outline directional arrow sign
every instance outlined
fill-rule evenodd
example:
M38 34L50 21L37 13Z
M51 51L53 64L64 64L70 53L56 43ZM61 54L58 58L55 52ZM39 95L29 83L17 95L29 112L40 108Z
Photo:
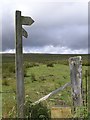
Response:
M22 37L23 35L26 39L28 37L28 33L26 32L24 28L22 28Z
M34 23L34 21L31 17L27 17L21 16L22 24L23 25L30 25Z
M22 37L23 35L26 39L28 36L28 34L24 28L22 28L22 25L31 25L34 21L31 17L21 16L21 11L16 11L16 19L15 17L16 23L16 72L17 86L16 85L17 93L17 108L18 118L24 118L24 109L25 105L24 107L25 99L25 95L24 80L24 76L23 71L24 73L23 66L23 52L22 41Z

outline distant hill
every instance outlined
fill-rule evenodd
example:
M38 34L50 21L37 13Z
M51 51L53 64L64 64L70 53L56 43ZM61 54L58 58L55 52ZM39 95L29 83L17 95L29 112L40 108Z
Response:
M68 60L70 57L77 56L82 56L83 64L88 65L89 65L89 61L90 55L86 54L45 54L33 53L35 54L30 53L28 54L23 54L24 61L32 62L43 63L51 62L56 63L64 64L68 64ZM15 54L2 54L2 62L4 63L11 62L15 62Z

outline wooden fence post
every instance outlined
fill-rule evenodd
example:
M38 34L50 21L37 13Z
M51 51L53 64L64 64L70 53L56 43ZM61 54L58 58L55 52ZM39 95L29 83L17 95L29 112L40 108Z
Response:
M86 106L87 108L88 100L88 70L85 70L85 81L86 91L85 89L86 95Z
M23 36L27 38L28 34L27 33L24 29L23 27L22 29L22 25L31 25L34 21L30 18L32 17L27 17L21 16L21 11L16 11L16 20L15 18L16 22L16 72L17 86L16 84L17 88L16 87L17 91L17 106L18 118L24 118L24 107L25 97L24 82L23 66L23 53L22 40L22 36Z
M71 82L72 90L73 105L75 107L83 105L82 104L82 60L81 56L75 56L77 57L73 57L69 58L70 73Z

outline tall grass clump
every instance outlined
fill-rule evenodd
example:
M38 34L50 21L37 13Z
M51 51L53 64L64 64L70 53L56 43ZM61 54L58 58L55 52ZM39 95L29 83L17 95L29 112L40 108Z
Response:
M34 73L33 74L32 72L31 77L32 82L37 81L36 77Z
M38 120L49 120L50 118L50 110L48 109L46 104L45 103L41 103L34 105L34 103L33 105L31 101L27 101L25 105L25 118L30 118L31 120L35 120L33 119Z
M54 67L54 64L52 63L47 63L47 67Z
M39 66L39 63L26 62L24 64L24 68L29 68Z
M9 63L3 63L2 66L2 78L4 79L9 78L13 78L11 77L15 76L15 64Z
M90 61L88 60L83 60L82 65L85 66L90 66Z
M24 77L27 77L27 71L24 67Z
M2 79L2 85L9 86L9 84L8 80L4 79L3 81Z

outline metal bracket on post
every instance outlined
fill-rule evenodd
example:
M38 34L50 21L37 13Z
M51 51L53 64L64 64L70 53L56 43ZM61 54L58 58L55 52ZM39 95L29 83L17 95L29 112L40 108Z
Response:
M18 118L24 118L24 107L25 97L24 82L23 66L23 53L22 40L22 36L26 37L26 38L28 37L28 33L26 32L24 28L22 28L22 25L30 25L34 23L34 21L31 17L27 17L21 16L21 11L16 11L16 19L15 17L16 23L16 73L17 89L16 87L17 91L17 106Z

